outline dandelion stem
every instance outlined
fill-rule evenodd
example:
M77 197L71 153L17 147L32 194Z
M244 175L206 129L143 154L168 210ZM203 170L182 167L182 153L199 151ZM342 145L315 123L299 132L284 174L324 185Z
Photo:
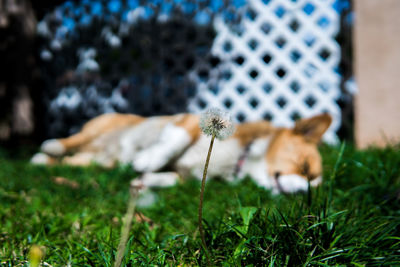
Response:
M208 167L212 150L214 142L216 136L212 134L212 136L207 156L204 168L201 186L200 197L199 207L198 212L198 218L199 230L201 238L203 248L206 254L208 265L210 265L210 260L209 253L205 240L204 232L202 222L202 216L203 204L205 185Z
M122 261L124 257L126 245L128 239L132 221L133 219L137 196L137 189L131 186L130 190L130 194L128 206L126 214L124 218L123 227L122 229L120 243L119 243L116 257L114 265L114 267L120 267L122 263Z

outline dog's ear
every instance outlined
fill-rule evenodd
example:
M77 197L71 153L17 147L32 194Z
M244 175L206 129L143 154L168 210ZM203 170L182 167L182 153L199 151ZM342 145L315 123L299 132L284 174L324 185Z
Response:
M318 143L321 139L326 130L328 129L332 121L331 115L327 114L322 114L306 119L302 119L297 121L294 127L294 133L297 134L304 136L307 141L315 143Z

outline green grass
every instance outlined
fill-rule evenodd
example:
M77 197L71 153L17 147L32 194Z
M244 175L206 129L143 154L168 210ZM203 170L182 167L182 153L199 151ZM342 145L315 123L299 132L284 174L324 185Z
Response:
M220 181L210 181L206 187L204 209L206 240L215 265L226 266L375 266L400 266L400 152L396 148L356 150L349 146L335 147L322 146L321 150L324 160L324 184L309 194L271 196L269 192L259 188L248 179L234 185ZM37 244L46 248L45 262L54 266L68 265L75 266L112 266L118 244L123 218L129 197L128 186L135 173L127 166L109 170L94 166L83 168L73 168L64 166L44 167L29 165L26 155L10 158L8 153L3 151L0 157L0 266L27 266L27 256L31 245ZM156 191L157 203L149 208L136 208L140 213L151 219L152 223L134 223L130 232L124 263L129 266L152 266L203 265L207 262L200 248L200 238L197 228L197 210L200 183L192 179L174 187ZM80 183L79 190L56 184L51 179L56 176L61 176Z

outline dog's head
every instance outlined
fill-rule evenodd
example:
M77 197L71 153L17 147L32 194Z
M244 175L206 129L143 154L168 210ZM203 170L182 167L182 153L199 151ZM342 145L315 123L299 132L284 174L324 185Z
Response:
M278 129L271 141L266 155L266 159L268 167L268 176L273 178L276 182L277 190L288 193L300 191L307 191L309 181L312 186L317 186L322 180L321 176L322 168L321 158L318 150L317 145L325 132L330 126L332 119L328 114L323 114L314 117L297 121L293 129Z

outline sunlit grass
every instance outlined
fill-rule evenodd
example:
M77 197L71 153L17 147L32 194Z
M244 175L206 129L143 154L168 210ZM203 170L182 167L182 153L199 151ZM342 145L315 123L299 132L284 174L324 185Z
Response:
M213 257L215 265L237 266L250 265L291 266L318 265L325 266L400 265L400 152L397 148L377 149L358 151L348 146L344 147L343 156L339 157L340 147L323 146L321 150L324 160L324 182L322 187L312 190L311 194L274 196L247 180L234 184L228 184L222 181L209 181L205 195L207 200L204 204L205 236L208 247L213 251ZM79 266L112 266L118 245L122 223L129 197L129 182L136 174L128 167L122 166L111 171L94 166L86 168L73 168L64 166L48 167L30 166L24 155L11 159L6 152L0 152L0 265L10 266L27 265L29 250L35 244L46 248L44 262L56 266L64 265ZM133 222L124 263L131 266L166 265L175 266L179 264L199 265L207 263L205 257L200 257L201 242L197 228L197 210L199 190L199 181L190 180L174 187L156 191L157 201L154 206L136 209L153 222ZM55 183L52 177L61 177L78 182L79 189Z

